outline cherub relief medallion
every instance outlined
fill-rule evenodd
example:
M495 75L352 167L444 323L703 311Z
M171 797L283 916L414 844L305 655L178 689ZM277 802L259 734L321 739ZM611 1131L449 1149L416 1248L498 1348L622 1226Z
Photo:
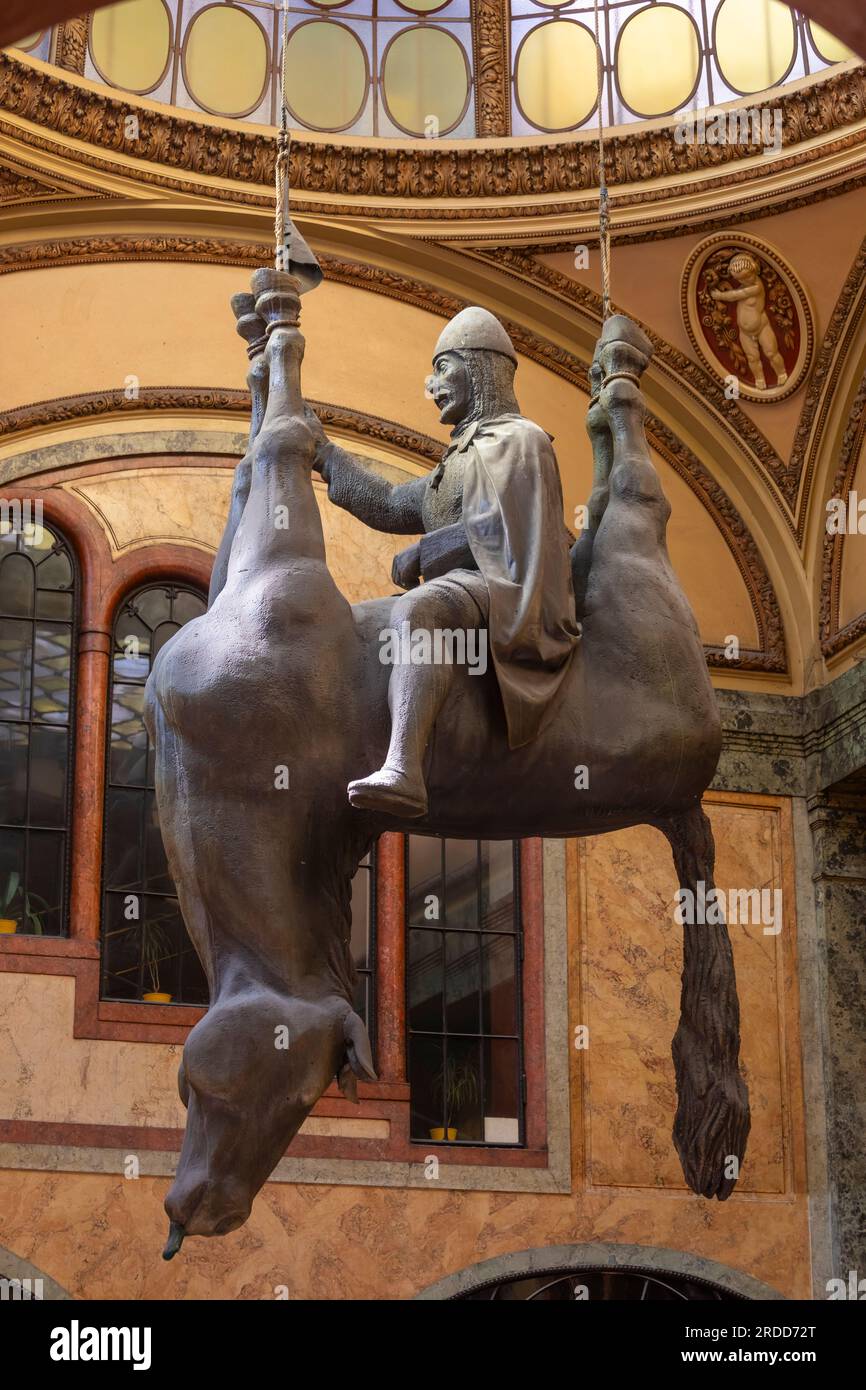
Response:
M703 362L729 386L732 394L763 403L785 399L799 388L811 363L814 344L813 316L805 289L779 253L754 238L744 235L717 234L704 240L694 249L685 267L682 288L682 305L685 324L693 345Z

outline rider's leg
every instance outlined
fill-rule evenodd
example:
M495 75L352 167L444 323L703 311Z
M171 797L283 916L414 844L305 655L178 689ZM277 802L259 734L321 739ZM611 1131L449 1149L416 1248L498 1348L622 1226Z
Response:
M390 616L390 632L394 634L396 657L389 681L389 702L392 724L390 744L385 764L379 771L349 784L348 792L351 803L358 808L414 818L427 813L427 795L424 777L424 759L437 717L452 684L457 667L447 657L455 652L443 632L463 633L468 647L468 633L477 630L484 620L478 604L460 584L447 578L432 581L401 596L394 604ZM431 657L416 664L412 656L411 634L423 631L429 634L429 642L415 648L416 655ZM438 632L438 655L446 659L436 662Z

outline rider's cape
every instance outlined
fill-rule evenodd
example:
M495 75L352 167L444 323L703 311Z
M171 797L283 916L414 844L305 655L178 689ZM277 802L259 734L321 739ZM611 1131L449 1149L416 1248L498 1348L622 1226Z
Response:
M538 425L516 414L470 425L453 443L448 452L465 452L462 517L470 548L489 592L489 642L505 710L510 747L519 748L540 734L555 710L555 697L567 672L581 631L576 616L560 477L550 438Z

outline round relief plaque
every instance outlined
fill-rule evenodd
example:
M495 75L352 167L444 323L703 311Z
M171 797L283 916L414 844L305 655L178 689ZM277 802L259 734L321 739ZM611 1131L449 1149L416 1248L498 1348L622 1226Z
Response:
M695 248L685 266L682 287L682 306L685 325L697 354L711 371L727 383L736 378L738 395L754 401L773 402L787 398L800 387L811 363L814 347L814 319L805 288L778 252L749 235L723 233L708 237Z

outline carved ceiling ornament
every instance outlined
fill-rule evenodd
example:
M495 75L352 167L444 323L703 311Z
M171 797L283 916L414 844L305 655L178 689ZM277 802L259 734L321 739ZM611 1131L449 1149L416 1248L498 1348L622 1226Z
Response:
M497 199L482 208L485 221L586 213L590 203L574 198L598 188L597 148L590 137L522 145L516 142L499 146L430 141L372 146L299 138L291 144L291 182L298 211L317 209L339 197L341 215L383 217L383 205L361 204L363 198L389 199L388 217L462 223L478 218L477 199ZM276 137L238 124L230 126L138 105L134 98L92 92L61 72L38 71L20 56L0 55L0 110L42 129L38 132L6 121L2 127L16 139L56 153L57 146L42 131L92 147L75 149L78 162L114 173L124 157L137 180L182 192L202 193L195 177L226 180L212 192L222 202L270 208L276 150ZM701 191L747 188L739 202L752 202L754 179L753 152L749 146L676 143L674 124L660 129L638 129L606 140L607 175L611 187L633 186L620 200L623 207L654 204L694 190L697 175ZM773 163L773 172L792 176L780 199L790 198L790 182L801 184L808 201L825 194L828 175L813 171L814 161L863 148L866 92L861 68L843 70L802 90L772 95L772 109L781 109L788 153ZM131 111L138 117L134 143L124 134ZM796 148L804 143L835 135L839 136L818 148ZM839 166L831 176L840 186L853 171ZM765 213L776 197L769 194L760 200ZM498 98L493 97L490 119L495 120ZM112 152L112 159L99 158L98 150ZM560 198L561 202L529 200Z
M681 299L684 324L698 356L734 395L764 404L786 399L800 387L811 365L815 343L814 316L805 287L780 253L763 242L746 234L724 232L707 237L692 252L683 271Z

